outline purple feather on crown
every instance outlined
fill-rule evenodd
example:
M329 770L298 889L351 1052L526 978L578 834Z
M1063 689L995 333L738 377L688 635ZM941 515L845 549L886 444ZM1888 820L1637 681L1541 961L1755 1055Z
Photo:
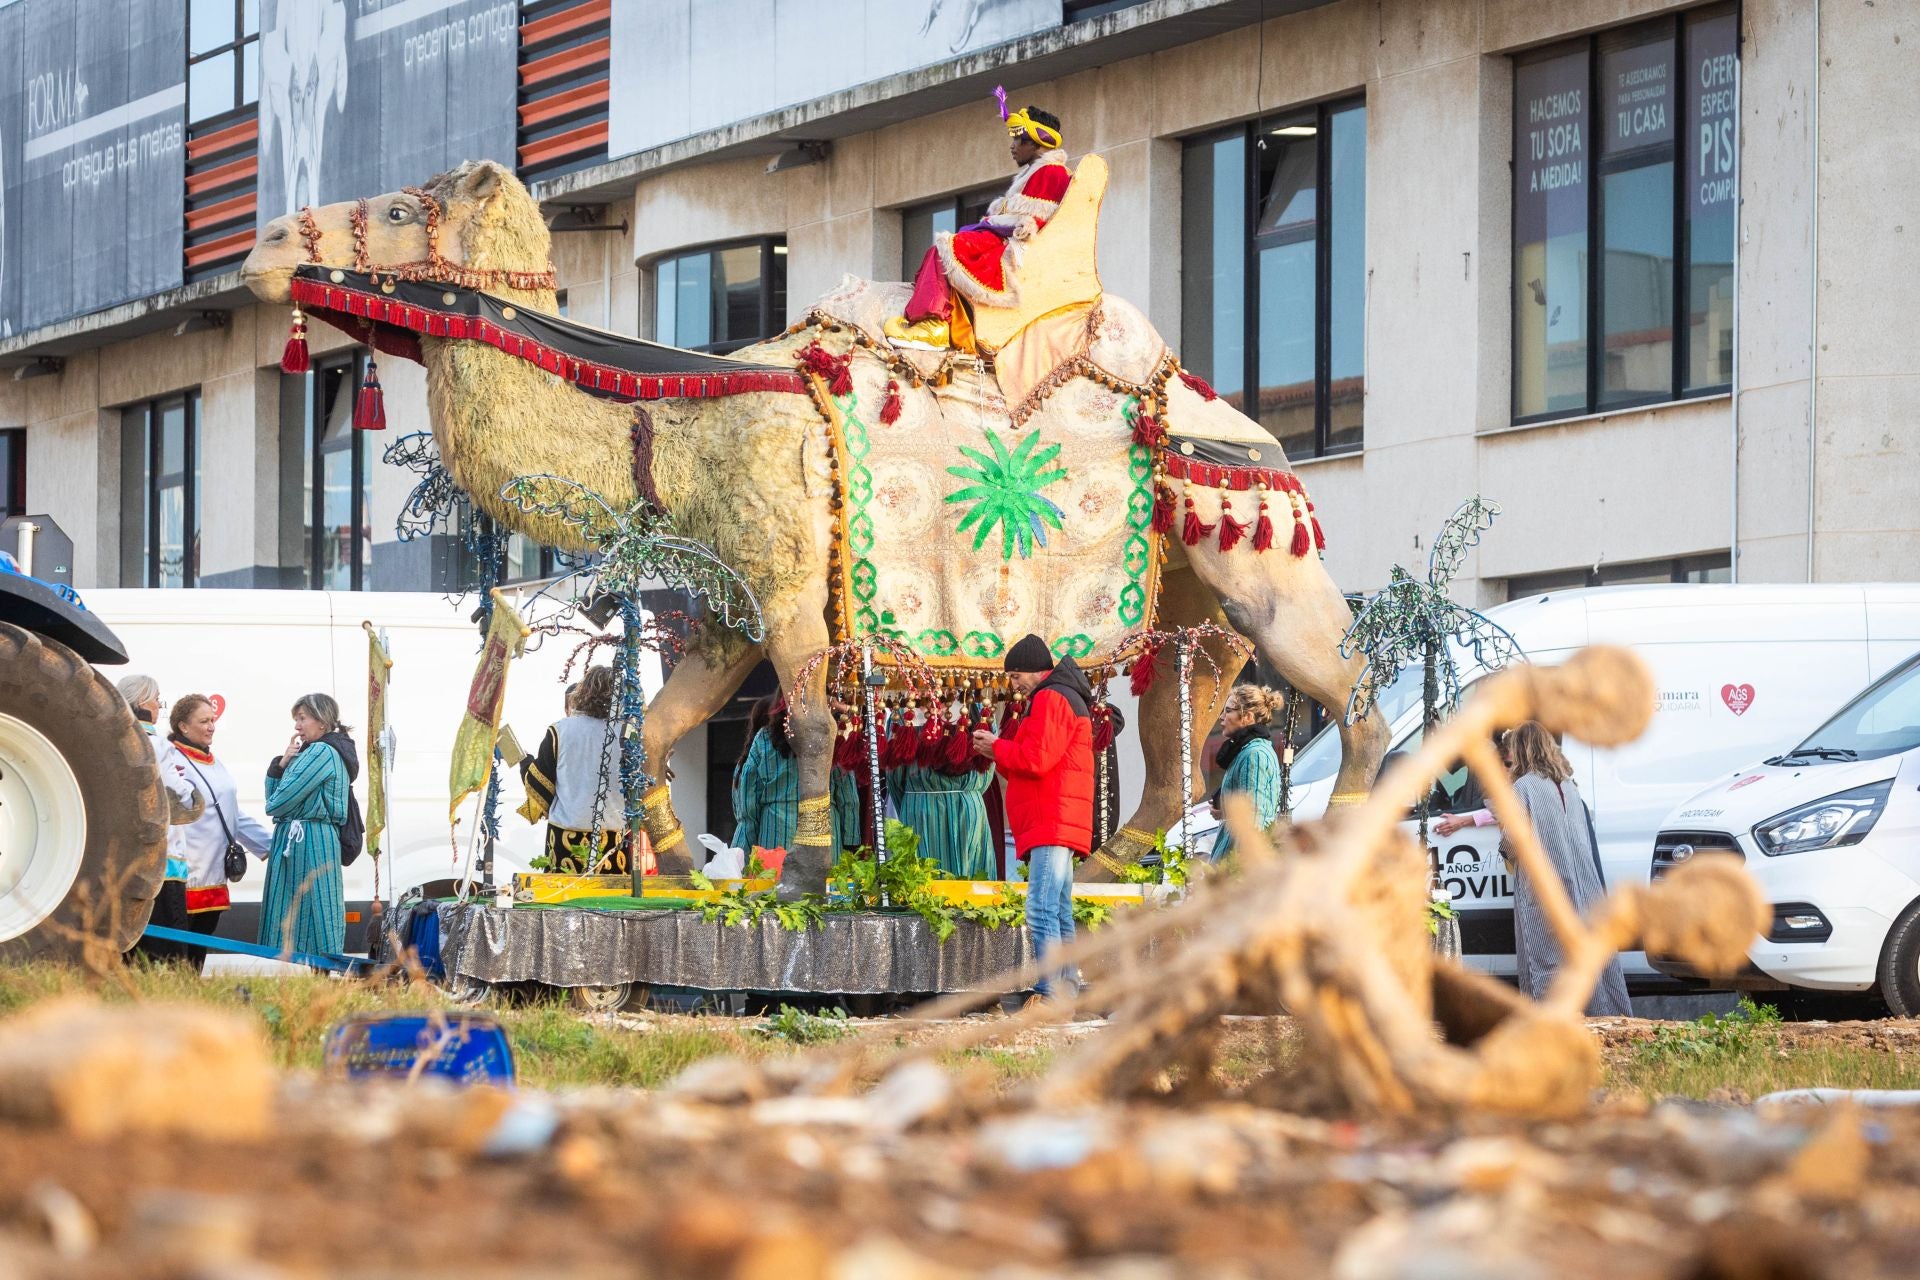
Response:
M1003 86L997 84L993 92L996 101L999 117L1003 123L1009 118L1009 111L1006 91Z

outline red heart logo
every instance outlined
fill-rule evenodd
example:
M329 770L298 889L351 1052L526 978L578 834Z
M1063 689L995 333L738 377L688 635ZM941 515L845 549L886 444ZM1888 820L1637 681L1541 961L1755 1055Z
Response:
M223 695L216 693L209 696L209 700L212 704L215 710L217 719L224 715L226 703Z
M1751 708L1755 695L1755 688L1750 684L1739 685L1727 684L1721 689L1721 697L1727 708L1737 716L1743 715Z

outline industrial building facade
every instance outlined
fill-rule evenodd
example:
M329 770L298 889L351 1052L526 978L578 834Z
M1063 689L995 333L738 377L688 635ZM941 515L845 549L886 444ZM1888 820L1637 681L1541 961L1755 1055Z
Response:
M186 33L179 235L179 283L88 312L2 328L0 503L49 516L73 539L73 585L429 590L458 579L458 542L398 541L394 527L412 477L379 462L385 438L349 427L362 354L316 333L314 371L294 378L277 368L288 316L252 303L234 273L258 220L417 162L425 179L435 147L495 145L549 208L567 314L610 330L721 352L780 330L846 274L903 279L935 233L973 220L1010 172L991 89L1059 114L1070 156L1098 150L1112 168L1098 245L1104 287L1139 304L1194 369L1282 440L1325 519L1330 570L1349 592L1377 588L1396 564L1417 569L1447 512L1475 493L1505 508L1455 589L1476 604L1577 583L1906 579L1920 568L1920 319L1898 302L1920 271L1920 8L1861 0L1330 0L912 0L726 0L326 3L309 8L195 0ZM391 436L428 425L419 369L383 363ZM71 229L49 219L7 230L8 266L71 251ZM380 57L408 75L471 69L437 104L352 59ZM319 143L272 86L290 69L330 133ZM57 131L73 107L56 95L8 118ZM394 147L320 182L347 130L356 149ZM377 110L327 76L380 83ZM539 574L541 549L515 546L510 573ZM347 49L336 66L300 41ZM344 35L310 10L343 11Z

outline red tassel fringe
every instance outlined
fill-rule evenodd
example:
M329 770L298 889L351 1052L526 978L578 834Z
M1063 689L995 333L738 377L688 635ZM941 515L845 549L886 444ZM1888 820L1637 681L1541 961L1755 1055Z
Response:
M1156 448L1166 443L1167 435L1165 428L1154 415L1143 411L1136 416L1132 438L1135 445Z
M1135 697L1143 696L1154 682L1157 674L1158 647L1150 645L1142 650L1134 662L1130 680L1130 689Z
M384 406L384 395L375 363L369 360L364 381L356 403L353 419L353 429L374 431L387 429L387 422Z
M1156 486L1156 494L1152 510L1151 523L1152 532L1159 535L1165 535L1172 532L1175 524L1173 502L1171 492L1164 486Z
M310 354L304 324L297 316L288 340L283 350L280 365L283 372L291 374L304 374L311 369Z
M1247 523L1237 520L1228 509L1223 506L1219 536L1219 546L1222 551L1230 551L1248 534L1250 527Z
M1205 380L1185 370L1181 370L1179 375L1182 381L1205 401L1212 401L1218 398L1217 393Z
M1202 521L1199 517L1190 496L1185 499L1186 510L1182 528L1182 539L1189 546L1197 545L1213 533L1216 525Z
M975 766L970 733L975 723L963 714L949 729L944 757L940 762L942 772L955 775L972 771Z
M1311 539L1306 525L1300 521L1296 514L1294 530L1291 546L1291 554L1296 557L1305 557L1311 549Z
M1111 712L1110 708L1103 705L1094 709L1094 723L1092 733L1092 748L1096 754L1107 750L1113 743L1115 736Z
M1273 524L1264 502L1261 505L1252 538L1253 549L1257 552L1266 552L1272 549L1274 534Z
M1317 517L1311 517L1311 522L1314 545L1317 550L1324 550L1326 546L1325 536Z
M902 400L897 381L889 379L887 390L879 416L881 424L892 425L898 421L902 407Z

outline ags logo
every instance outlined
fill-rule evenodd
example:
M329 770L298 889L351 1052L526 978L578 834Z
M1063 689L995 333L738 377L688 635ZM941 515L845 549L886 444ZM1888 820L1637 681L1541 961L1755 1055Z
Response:
M1730 683L1723 686L1720 692L1723 701L1730 711L1737 716L1742 716L1751 708L1756 692L1751 683L1736 685Z

